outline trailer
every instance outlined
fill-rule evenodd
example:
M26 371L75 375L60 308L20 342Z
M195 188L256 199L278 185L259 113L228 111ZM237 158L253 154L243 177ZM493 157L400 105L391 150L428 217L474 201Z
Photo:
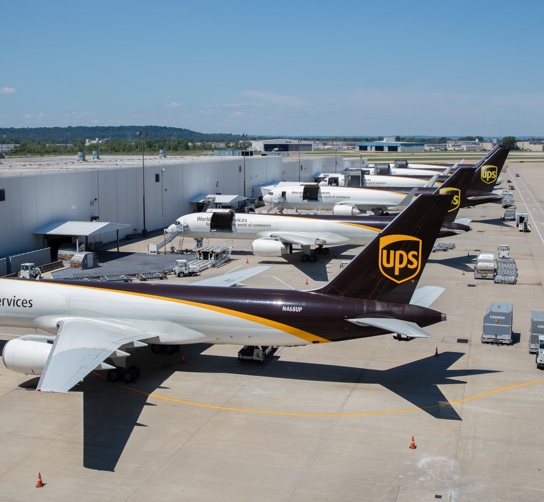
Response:
M513 321L513 305L504 303L492 303L487 309L483 318L483 331L481 339L482 343L504 344L513 345L513 335L512 331Z
M505 209L503 216L503 220L506 221L515 221L516 219L516 206L514 205Z
M530 354L538 353L539 349L539 337L544 336L544 312L532 310L531 313L530 327L528 345L528 350Z

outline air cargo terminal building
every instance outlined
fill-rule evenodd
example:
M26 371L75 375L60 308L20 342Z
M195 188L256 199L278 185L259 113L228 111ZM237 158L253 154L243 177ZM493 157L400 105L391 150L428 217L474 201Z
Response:
M334 170L334 157L304 158L272 156L202 157L162 157L156 156L140 157L105 157L82 161L65 157L27 159L4 159L0 164L0 259L49 246L54 236L45 236L40 231L65 222L107 222L113 225L103 227L102 233L91 232L86 238L89 245L121 239L129 235L166 228L181 215L196 210L190 201L202 194L230 194L256 198L261 195L259 187L285 180L312 181L315 173Z

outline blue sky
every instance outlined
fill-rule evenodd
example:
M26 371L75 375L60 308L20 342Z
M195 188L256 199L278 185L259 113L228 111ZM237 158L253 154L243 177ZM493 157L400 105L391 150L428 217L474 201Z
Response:
M542 63L544 2L521 0L515 2L479 0L448 2L413 0L270 1L160 0L153 2L116 0L84 2L59 0L41 1L17 0L0 6L0 127L27 127L83 125L155 125L181 127L205 133L306 136L317 135L367 136L382 135L427 135L544 136L544 67Z

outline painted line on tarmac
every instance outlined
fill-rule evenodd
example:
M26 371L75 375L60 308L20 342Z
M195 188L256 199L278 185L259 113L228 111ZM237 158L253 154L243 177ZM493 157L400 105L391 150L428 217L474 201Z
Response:
M149 393L127 385L119 383L117 385L130 391L160 400L191 406L223 411L228 411L242 413L250 413L264 415L272 415L302 417L354 417L376 415L383 415L399 413L406 413L421 410L425 410L465 403L501 392L528 386L544 383L544 379L519 383L495 389L472 396L449 402L443 402L427 406L377 411L366 411L343 413L306 413L290 411L279 411L252 409L248 409L201 403L174 398L169 397L153 393Z

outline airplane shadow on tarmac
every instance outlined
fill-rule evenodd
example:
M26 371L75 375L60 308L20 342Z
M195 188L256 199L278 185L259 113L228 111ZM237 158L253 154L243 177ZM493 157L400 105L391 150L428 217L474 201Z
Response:
M473 266L474 264L478 254L468 254L465 256L459 256L444 258L438 256L444 256L437 253L431 254L428 260L428 264L433 263L440 264L453 269L460 271L473 273ZM472 266L469 266L470 263Z
M350 261L357 256L357 252L353 245L346 245L342 246L333 246L329 248L329 254L323 254L317 255L317 262L301 262L302 250L295 248L292 255L284 256L285 261L296 268L314 281L329 281L331 277L327 268L333 258L341 257L343 261ZM277 261L260 260L258 265L276 265ZM336 276L337 269L332 273Z
M131 363L142 367L142 377L135 383L127 386L134 390L130 392L93 375L89 376L71 392L83 392L83 467L95 470L114 471L134 428L147 426L138 421L144 406L157 406L148 402L148 395L161 389L166 381L177 371L214 374L236 374L270 378L338 383L369 384L381 385L437 419L448 420L462 420L438 386L466 384L463 378L497 372L493 370L448 369L465 354L460 352L444 352L437 357L432 356L385 370L376 370L340 365L330 365L287 361L276 355L263 364L238 360L234 357L202 354L210 345L197 344L181 347L187 362L183 364L179 353L172 356L164 355L154 356L145 349L136 349L131 357ZM20 386L26 388L37 385L38 380L34 378Z

